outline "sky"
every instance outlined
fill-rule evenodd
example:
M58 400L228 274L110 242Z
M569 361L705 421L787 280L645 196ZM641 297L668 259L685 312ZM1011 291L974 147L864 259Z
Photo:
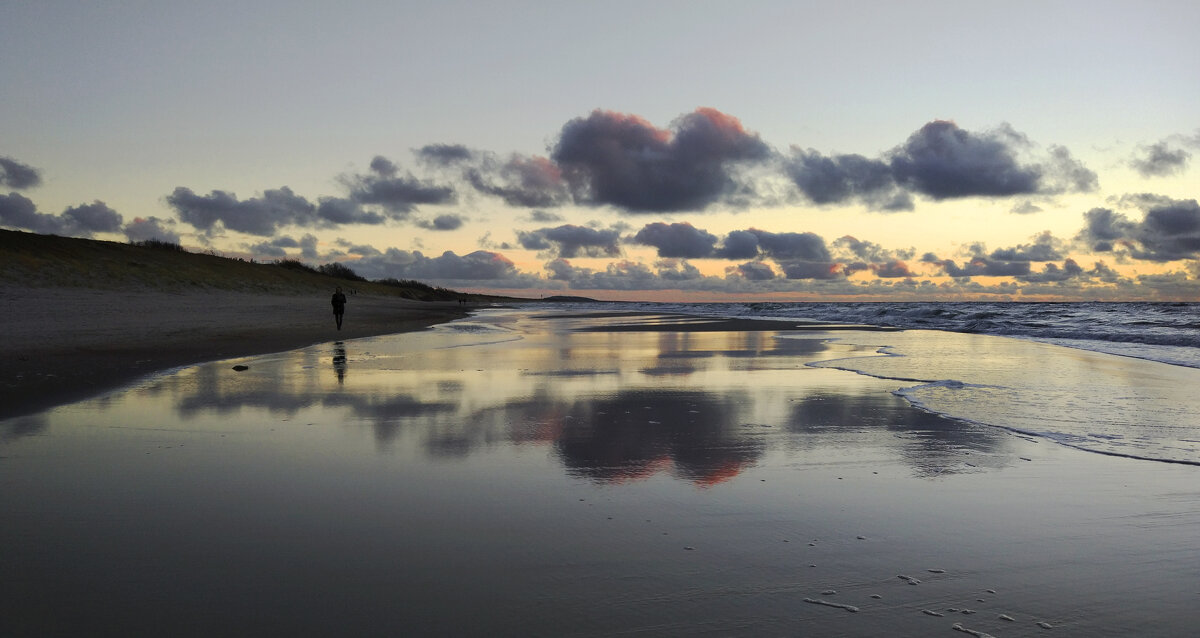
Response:
M176 2L0 1L0 228L117 241L171 240L191 250L264 261L297 259L309 264L342 263L369 279L412 279L459 290L524 296L579 295L602 299L683 301L1092 300L1200 300L1200 3L1189 1L892 2L714 1L498 2Z

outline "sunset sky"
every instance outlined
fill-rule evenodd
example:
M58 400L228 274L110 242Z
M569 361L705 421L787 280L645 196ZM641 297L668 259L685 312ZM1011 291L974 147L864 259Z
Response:
M469 291L655 300L1200 299L1200 4L1193 1L1079 2L471 2L83 2L46 0L0 4L0 228L120 241L160 238L196 250L268 261L342 262L368 278L412 279Z

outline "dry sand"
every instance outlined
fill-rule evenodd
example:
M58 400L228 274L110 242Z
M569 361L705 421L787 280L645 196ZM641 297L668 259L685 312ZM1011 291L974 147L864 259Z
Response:
M184 294L145 290L112 291L75 288L21 288L8 284L0 287L0 301L7 310L0 319L0 419L30 413L58 404L82 399L120 386L149 373L179 366L232 357L282 351L322 342L416 330L466 315L463 305L451 302L422 302L393 297L350 295L342 331L336 329L328 296L259 295L229 292L191 292Z

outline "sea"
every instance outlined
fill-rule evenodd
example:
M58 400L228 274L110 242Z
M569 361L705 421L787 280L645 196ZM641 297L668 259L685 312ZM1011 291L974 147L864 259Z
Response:
M795 320L800 324L849 324L896 329L896 332L828 333L830 340L870 348L870 354L813 362L808 365L842 369L900 382L895 394L924 410L963 421L987 425L1097 453L1156 461L1200 465L1200 308L1200 303L1095 302L1065 303L951 302L776 303L772 302L723 303L575 302L536 305L582 311L639 311L730 318Z
M958 302L832 302L662 303L640 302L562 303L576 309L609 310L617 309L748 319L793 319L804 322L847 323L904 329L924 329L1011 337L1200 369L1200 303L1170 302L1084 302L1080 303Z

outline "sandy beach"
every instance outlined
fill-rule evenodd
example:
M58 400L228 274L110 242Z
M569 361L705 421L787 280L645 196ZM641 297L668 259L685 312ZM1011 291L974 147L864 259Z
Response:
M1200 622L1197 466L1107 456L1006 429L941 416L915 407L894 392L918 384L866 374L875 366L900 376L970 368L970 387L1044 368L1059 384L1096 377L1099 363L1112 380L1163 393L1194 378L1154 363L992 337L948 333L762 328L692 331L695 320L663 315L574 315L498 309L415 333L326 341L298 349L205 363L150 377L95 398L0 422L0 506L8 519L0 531L0 635L170 635L920 636L1185 636ZM1115 421L1121 413L1109 405L1091 413Z
M0 316L0 380L0 418L29 413L112 389L150 373L179 366L232 357L281 351L327 341L410 331L465 315L465 310L458 303L413 301L394 297L354 295L350 298L343 330L336 330L328 295L255 294L239 292L165 292L142 287L108 290L81 288L21 287L7 283L0 288L0 302L9 310Z

